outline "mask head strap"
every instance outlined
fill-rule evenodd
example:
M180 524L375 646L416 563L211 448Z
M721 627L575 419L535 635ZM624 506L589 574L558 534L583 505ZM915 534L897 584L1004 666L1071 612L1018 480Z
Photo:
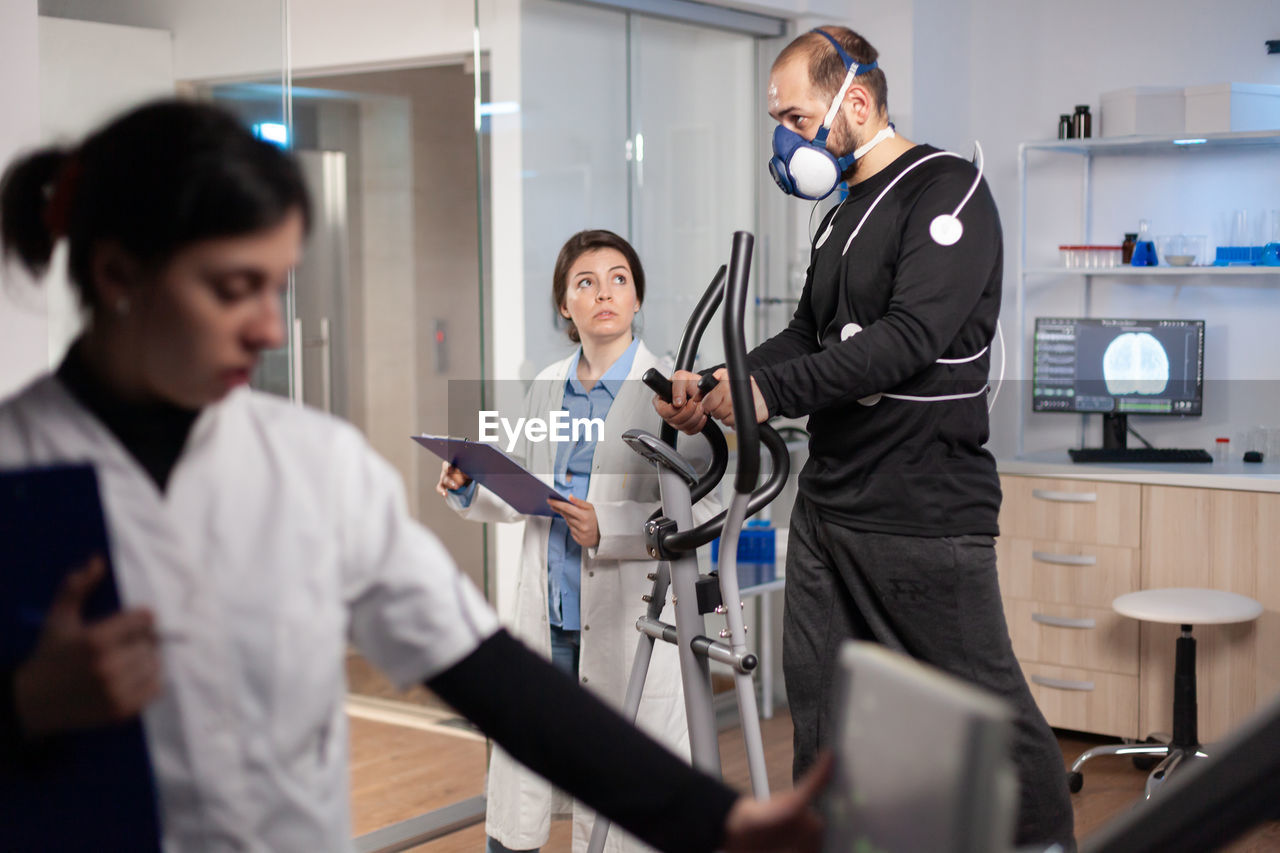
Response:
M851 156L853 160L859 159L881 142L888 138L892 138L896 135L894 125L890 123L874 135L868 142L851 152Z
M844 80L824 119L822 127L826 129L830 128L839 107L853 82L856 77L878 68L878 60L867 64L860 64L854 60L832 35L819 28L809 31L818 34L831 43L847 70Z

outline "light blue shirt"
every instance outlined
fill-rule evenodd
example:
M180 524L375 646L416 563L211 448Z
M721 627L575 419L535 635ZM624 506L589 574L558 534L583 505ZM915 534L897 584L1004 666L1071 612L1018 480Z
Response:
M572 537L566 521L560 515L552 517L548 543L548 598L550 623L565 630L581 630L580 597L582 548ZM605 419L619 390L631 370L640 341L634 339L628 348L607 370L590 390L584 389L577 377L581 348L574 356L568 367L562 406L571 420L582 418ZM587 438L585 434L576 442L561 442L556 446L554 486L562 495L586 499L589 489L595 442ZM474 482L456 492L465 506L470 504L475 488Z

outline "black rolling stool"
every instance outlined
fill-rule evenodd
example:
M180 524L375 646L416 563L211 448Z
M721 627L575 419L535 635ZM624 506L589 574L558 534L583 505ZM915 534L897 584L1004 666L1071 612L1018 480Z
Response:
M1073 793L1081 790L1083 783L1082 767L1090 759L1106 755L1162 757L1147 779L1144 796L1149 799L1179 766L1208 757L1198 740L1195 659L1195 640L1192 635L1192 625L1231 624L1252 621L1262 613L1262 605L1252 598L1234 593L1198 588L1164 588L1138 591L1117 597L1112 603L1113 609L1122 615L1139 620L1181 625L1181 636L1177 639L1174 681L1173 732L1169 744L1123 744L1099 746L1082 753L1074 762L1068 775L1069 788Z

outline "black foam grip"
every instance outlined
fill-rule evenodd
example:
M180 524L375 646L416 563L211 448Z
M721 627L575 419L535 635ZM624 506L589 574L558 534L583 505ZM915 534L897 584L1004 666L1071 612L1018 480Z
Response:
M659 397L666 402L670 403L672 395L672 382L666 377L656 368L651 367L645 371L641 378L643 383L652 390Z
M711 447L712 457L710 466L691 490L691 500L694 504L711 492L718 484L727 469L727 445L723 434L716 423L708 418L701 431ZM669 403L672 395L672 383L655 368L649 368L642 376L642 381L662 399ZM661 438L670 446L675 447L676 431L664 422ZM667 434L668 431L672 432L669 439Z
M648 368L642 376L642 382L653 391L658 397L666 402L670 403L673 391L671 381L655 368ZM660 431L660 439L669 446L675 448L678 434L675 428L664 422Z

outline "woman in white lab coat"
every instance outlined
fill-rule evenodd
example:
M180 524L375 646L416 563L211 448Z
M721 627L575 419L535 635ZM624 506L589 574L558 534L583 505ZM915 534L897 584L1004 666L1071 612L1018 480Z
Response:
M656 469L621 440L623 431L641 427L656 434L662 426L652 407L652 393L639 379L652 366L669 376L671 362L655 357L631 331L645 293L645 274L637 253L624 238L603 229L575 233L562 247L552 276L552 302L568 323L568 336L580 349L538 373L517 416L547 419L551 412L568 410L571 418L604 417L603 438L581 436L581 442L519 441L512 455L570 499L551 503L560 517L525 516L448 464L443 465L438 489L465 519L488 522L525 522L520 563L516 568L511 632L613 706L621 710L638 638L635 623L648 607L641 597L651 591L654 562L646 552L642 526L660 503ZM488 780L486 823L490 853L535 850L547 842L551 817L566 810L547 782L498 749L493 752ZM675 648L659 642L655 647L638 716L638 726L684 757L689 755L686 719ZM575 850L586 849L594 813L577 805L573 810ZM711 452L704 439L683 440L680 448L702 469ZM607 850L638 850L635 840L611 831ZM695 521L702 522L720 509L710 496L695 507ZM501 413L514 423L515 413Z
M69 241L69 271L89 321L60 368L0 403L0 469L89 461L98 477L122 611L90 623L80 615L85 598L104 575L101 560L68 574L50 605L34 650L13 669L0 670L0 761L9 772L57 773L58 740L68 733L140 716L157 785L164 850L324 851L350 849L343 655L348 639L401 685L424 681L520 759L663 849L758 849L762 839L816 838L809 790L760 804L740 797L655 745L496 626L496 617L433 536L407 515L401 481L349 425L244 387L262 351L283 345L281 294L301 249L310 210L300 174L291 157L250 135L233 117L207 105L163 100L125 114L72 149L47 149L18 160L0 181L0 247L35 273L44 272L57 240ZM624 771L638 765L669 783L644 794Z

